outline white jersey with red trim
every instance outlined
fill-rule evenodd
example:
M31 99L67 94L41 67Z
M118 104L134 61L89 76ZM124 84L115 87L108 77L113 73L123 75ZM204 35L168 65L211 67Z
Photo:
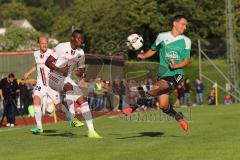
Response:
M65 67L67 64L68 68L69 66L68 73L67 77L70 77L75 67L82 68L86 67L85 66L85 58L83 49L79 48L75 50L72 49L71 46L70 42L64 42L66 43L61 43L56 46L53 50L53 54L51 54L56 60L56 61L55 65L58 67Z
M42 54L42 53L39 52L41 51L36 51L34 52L34 56L36 64L37 74L37 84L41 85L42 84L44 86L48 86L48 78L50 70L45 64L46 61L49 56L52 52L52 50L48 48L46 52Z

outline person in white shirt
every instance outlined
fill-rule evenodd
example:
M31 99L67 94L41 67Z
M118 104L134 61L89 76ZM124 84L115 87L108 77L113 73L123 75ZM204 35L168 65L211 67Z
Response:
M48 37L42 36L38 38L38 45L40 50L34 52L35 63L34 67L24 74L24 79L27 79L33 72L37 71L37 83L34 89L33 99L34 107L34 112L36 123L36 127L35 127L30 130L34 133L39 133L43 132L42 121L42 114L44 115L46 111L52 113L54 109L54 104L56 105L60 105L61 103L60 97L60 93L50 88L48 83L50 70L45 64L46 61L50 54L52 54L52 50L48 48ZM78 124L82 124L80 126L85 125L79 121ZM66 109L66 113L68 113L69 115L69 113ZM79 125L77 126L73 126L75 127L79 127Z
M39 133L43 132L42 123L42 119L41 121L42 114L45 114L45 109L47 109L47 107L52 108L54 108L54 104L56 104L60 103L60 96L59 92L57 92L51 89L48 85L48 75L50 71L50 70L45 64L46 59L47 59L52 52L52 50L48 48L48 37L42 36L38 38L38 42L39 50L34 52L35 64L35 66L29 70L29 71L24 74L24 79L26 79L35 71L37 71L37 83L34 89L33 100L34 106L35 118L37 126L31 129L31 131L35 133Z
M66 96L66 101L69 109L73 117L75 116L74 105L75 101L79 106L80 104L80 109L83 116L86 122L89 131L88 136L90 138L101 138L94 129L92 117L87 98L82 92L80 88L71 78L72 73L75 67L77 67L76 75L79 77L84 77L85 73L85 57L84 52L82 48L80 48L84 42L84 33L78 30L74 30L72 34L70 42L61 43L56 46L53 50L53 54L49 56L45 64L50 68L49 82L49 86L53 89L59 92L63 92Z

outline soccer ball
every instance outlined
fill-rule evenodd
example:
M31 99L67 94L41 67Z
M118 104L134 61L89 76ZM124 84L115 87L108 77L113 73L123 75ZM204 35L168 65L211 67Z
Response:
M143 45L143 39L140 35L136 34L132 34L128 36L127 41L127 45L128 45L130 49L135 50L136 50L140 49Z

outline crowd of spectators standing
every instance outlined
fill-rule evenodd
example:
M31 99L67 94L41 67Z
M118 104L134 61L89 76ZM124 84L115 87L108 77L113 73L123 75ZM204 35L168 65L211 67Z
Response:
M139 82L133 80L121 79L117 78L112 81L104 80L100 78L96 78L94 79L87 79L85 85L79 84L83 90L87 90L87 94L90 107L92 111L120 111L126 107L135 107L139 109L145 110L149 108L154 108L157 106L157 102L156 97L151 96L146 93L152 88L154 83L152 79L148 78L143 81ZM2 79L0 82L0 115L4 115L7 119L7 126L14 126L15 122L15 115L20 114L28 114L28 108L32 103L32 96L33 92L34 84L29 82L30 81L21 79L18 83L13 73L10 73L7 77ZM174 106L177 107L185 107L195 105L200 105L204 104L204 84L198 78L191 83L191 79L187 78L179 84L175 90L176 94ZM210 106L216 104L216 95L214 87L209 93L210 94L206 94L207 102ZM232 104L231 96L227 95L224 100L224 104ZM196 95L195 101L191 100L194 92Z

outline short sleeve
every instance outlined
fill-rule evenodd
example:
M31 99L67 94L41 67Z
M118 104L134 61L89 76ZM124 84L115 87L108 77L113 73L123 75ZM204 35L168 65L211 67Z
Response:
M188 38L185 38L185 45L184 54L184 58L190 58L191 42L192 41Z
M61 48L60 50L61 47L62 46L58 45L56 47L52 49L52 52L51 57L52 55L55 59L59 59L58 58L60 55Z
M46 56L49 57L53 52L53 50L52 49L48 49L47 52Z
M161 34L159 34L156 39L154 43L152 44L151 49L152 50L154 51L158 51L160 48L160 43L161 45L162 38Z

